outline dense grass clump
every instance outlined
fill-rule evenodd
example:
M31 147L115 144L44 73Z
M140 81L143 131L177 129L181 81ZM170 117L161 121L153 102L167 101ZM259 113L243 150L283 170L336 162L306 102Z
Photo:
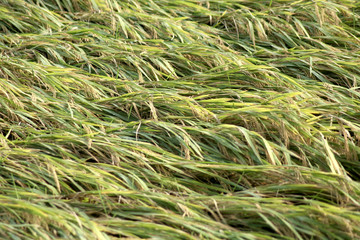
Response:
M247 239L360 239L360 1L354 0L261 0L52 0L1 0L0 8L0 239Z

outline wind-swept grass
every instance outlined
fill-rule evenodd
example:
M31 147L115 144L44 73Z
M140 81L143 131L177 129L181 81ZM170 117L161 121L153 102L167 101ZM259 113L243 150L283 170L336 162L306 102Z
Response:
M306 239L360 239L360 92L360 3L355 0L302 1L272 0L265 1L135 0L49 0L2 0L0 6L0 238L9 239Z

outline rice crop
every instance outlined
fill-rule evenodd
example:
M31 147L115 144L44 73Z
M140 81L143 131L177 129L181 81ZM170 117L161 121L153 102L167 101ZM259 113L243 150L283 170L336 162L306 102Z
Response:
M353 0L96 0L0 0L0 239L79 239L83 240L134 239L242 239L246 240L291 239L360 239L360 1Z

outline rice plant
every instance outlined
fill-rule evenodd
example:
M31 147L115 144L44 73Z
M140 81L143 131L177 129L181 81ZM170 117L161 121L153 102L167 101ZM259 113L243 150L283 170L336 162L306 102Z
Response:
M240 0L1 0L0 8L0 239L9 239L223 239L265 240L271 239L360 239L360 2L356 0L298 0Z

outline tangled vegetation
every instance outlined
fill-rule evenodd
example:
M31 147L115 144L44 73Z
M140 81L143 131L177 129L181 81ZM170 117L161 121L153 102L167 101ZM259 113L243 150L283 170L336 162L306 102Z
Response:
M360 0L107 0L0 0L0 239L173 239L360 239Z

